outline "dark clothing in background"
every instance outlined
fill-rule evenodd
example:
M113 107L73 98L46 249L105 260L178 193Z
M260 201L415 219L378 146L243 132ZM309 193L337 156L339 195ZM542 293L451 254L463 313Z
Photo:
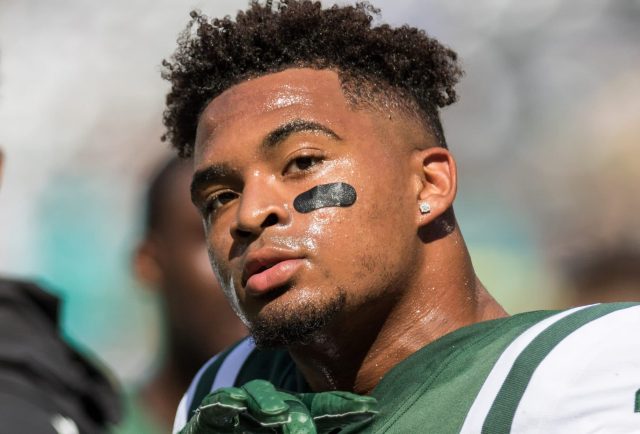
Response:
M102 433L119 420L121 412L119 398L113 386L105 376L85 358L64 341L59 332L59 300L34 284L12 280L0 279L0 434L49 434Z

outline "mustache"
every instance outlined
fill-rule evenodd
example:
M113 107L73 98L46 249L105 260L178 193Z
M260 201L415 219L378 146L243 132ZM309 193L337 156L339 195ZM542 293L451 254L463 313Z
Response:
M305 235L286 236L278 235L274 235L267 238L262 237L250 243L242 243L234 242L231 247L228 259L230 261L239 257L243 256L250 245L253 245L254 248L272 247L274 248L297 252L308 252L314 250L316 244L312 234L303 234Z

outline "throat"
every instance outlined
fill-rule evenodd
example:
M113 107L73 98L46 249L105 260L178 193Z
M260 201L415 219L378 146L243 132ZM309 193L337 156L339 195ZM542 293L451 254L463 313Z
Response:
M395 325L386 324L394 316L387 314L372 318L386 318L378 324L370 323L358 326L352 316L350 321L340 322L344 326L338 327L326 335L319 336L308 344L289 347L289 351L313 391L343 390L365 395L369 394L388 371L411 354L419 349L421 345L414 341L391 334L388 329L401 330Z
M402 361L437 339L462 327L478 322L506 316L506 313L484 289L481 284L477 282L475 297L464 297L465 303L440 298L437 303L424 303L419 310L415 308L415 301L408 306L399 301L389 312L376 316L363 316L367 318L384 318L378 323L356 324L353 314L339 323L343 326L335 327L326 335L318 338L309 344L289 347L289 351L313 391L343 390L365 395L370 394L386 374Z

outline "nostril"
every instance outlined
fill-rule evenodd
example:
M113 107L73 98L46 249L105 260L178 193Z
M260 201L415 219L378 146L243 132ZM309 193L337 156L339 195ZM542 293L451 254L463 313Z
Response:
M249 231L244 230L240 229L236 229L236 235L240 238L247 238L251 236L251 232Z
M278 223L278 218L276 214L272 213L267 216L267 217L262 224L261 227L264 228L275 225Z

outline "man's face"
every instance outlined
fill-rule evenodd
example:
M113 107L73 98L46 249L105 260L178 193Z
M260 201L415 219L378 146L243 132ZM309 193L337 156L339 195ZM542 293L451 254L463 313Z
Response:
M227 295L250 327L258 344L269 345L301 343L346 321L351 325L364 324L390 305L414 272L412 265L419 246L416 223L416 177L412 154L418 145L411 142L425 135L416 125L396 113L354 108L344 96L337 73L328 70L290 69L244 82L227 90L207 106L199 121L195 152L194 201L202 211L206 224L209 255ZM301 211L294 204L301 194L318 186L335 183L347 184L356 191L355 202L338 204L341 200L316 203Z

